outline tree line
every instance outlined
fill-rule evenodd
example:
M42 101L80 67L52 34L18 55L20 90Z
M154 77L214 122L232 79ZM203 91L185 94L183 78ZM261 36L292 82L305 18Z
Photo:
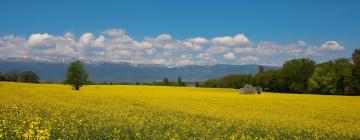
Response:
M264 91L288 93L307 93L349 95L360 95L360 49L356 49L353 53L351 59L345 58L339 58L334 60L330 60L316 65L315 61L307 58L293 59L285 62L281 68L275 69L265 70L263 66L259 66L259 70L257 74L253 75L249 74L229 75L220 78L205 80L201 85L202 87L223 88L234 88L238 89L248 84L262 87Z
M39 83L39 76L35 73L31 71L19 71L15 69L13 69L4 73L4 74L0 72L0 81L5 81L18 82L35 83Z
M93 84L97 84L94 82L88 81L89 77L81 62L79 61L75 61L71 63L70 64L66 73L66 78L64 82L64 84L71 84L74 90L79 90L81 86L86 85ZM185 82L179 77L178 76L177 81L171 81L167 78L166 77L160 82L146 83L142 83L136 82L135 85L152 85L171 86L186 86ZM115 83L101 82L103 83L98 83L101 84L110 85L117 84L128 85L132 83L129 83L123 82L119 83Z
M279 92L302 93L332 94L347 95L360 95L360 48L353 52L351 59L345 58L339 58L334 60L330 60L316 65L315 61L307 58L293 59L285 62L281 68L275 69L265 70L263 66L259 66L259 70L257 74L253 75L251 74L229 75L219 78L206 80L200 84L195 82L195 87L230 88L238 89L248 84L260 87L265 91ZM66 73L66 77L64 83L72 85L74 90L79 90L82 85L91 84L96 84L96 83L89 81L89 77L80 60L70 63L70 64ZM23 71L11 70L4 73L5 74L0 73L0 81L24 82L35 83L39 83L39 77L33 71ZM180 77L175 81L171 81L165 77L161 82L146 83L142 83L144 85L180 86L187 86ZM138 86L140 83L136 82Z

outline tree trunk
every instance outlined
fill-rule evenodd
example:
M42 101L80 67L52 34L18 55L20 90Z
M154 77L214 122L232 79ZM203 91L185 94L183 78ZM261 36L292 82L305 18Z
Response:
M75 88L75 90L79 90L80 86L76 85Z

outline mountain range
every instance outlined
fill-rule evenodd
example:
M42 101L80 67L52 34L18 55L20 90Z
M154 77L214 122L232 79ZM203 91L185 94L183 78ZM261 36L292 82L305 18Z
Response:
M100 82L146 82L159 81L166 77L174 81L177 77L181 77L185 81L196 82L219 77L230 74L253 74L258 72L258 65L228 65L224 64L210 65L191 65L172 68L161 65L144 65L125 63L99 62L89 61L85 61L84 66L89 74L91 81ZM71 59L67 60L59 59L38 59L30 58L32 59L24 58L4 58L0 60L0 72L5 72L9 70L14 69L21 71L30 70L38 74L40 78L40 81L62 82L64 80L67 68ZM273 66L265 66L265 69L278 68Z

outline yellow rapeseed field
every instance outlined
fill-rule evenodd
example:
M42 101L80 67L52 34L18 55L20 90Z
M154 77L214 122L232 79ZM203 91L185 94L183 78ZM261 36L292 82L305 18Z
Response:
M69 85L53 84L31 84L0 82L0 139L212 139L216 138L225 139L360 139L360 97L315 95L305 94L287 94L265 93L258 95L242 95L233 89L220 89L181 87L101 85L85 86L79 91L73 91Z

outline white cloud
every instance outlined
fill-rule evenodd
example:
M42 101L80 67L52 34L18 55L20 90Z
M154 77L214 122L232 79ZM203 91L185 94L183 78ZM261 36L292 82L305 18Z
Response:
M234 52L237 53L249 53L253 51L254 49L255 48L247 47L236 47L235 49L234 47Z
M250 42L248 38L243 34L237 34L237 35L233 37L227 36L220 37L216 37L211 40L212 42L213 43L219 45L231 46L248 45Z
M288 44L282 44L270 41L264 41L252 42L243 34L238 34L232 37L228 36L217 37L210 39L203 37L199 37L184 39L174 39L170 34L163 34L153 37L146 37L141 40L137 40L126 34L126 31L122 29L109 29L97 34L87 32L77 37L71 32L67 32L62 35L53 35L46 33L42 33L32 34L27 37L23 37L11 35L0 37L0 57L24 56L25 57L62 57L66 58L70 57L85 58L96 60L103 60L121 62L127 62L141 64L163 64L169 66L177 66L198 64L202 65L219 64L234 64L255 63L262 64L279 63L273 62L268 58L281 56L284 61L288 58L296 57L313 56L321 55L325 53L334 53L346 49L341 44L335 41L327 41L317 46L309 44L304 41L299 41Z
M66 32L64 35L65 38L74 38L74 34L70 32Z
M324 54L325 53L330 53L344 50L345 48L339 43L335 41L326 41L326 42L320 45L320 47L315 46L306 48L304 55L307 56L319 56Z
M101 35L97 38L96 38L94 42L95 46L100 46L100 47L104 46L105 41L105 37L102 35Z
M28 42L29 46L49 46L52 44L49 44L49 41L51 41L47 39L52 38L52 36L48 34L44 33L46 34L34 34L30 35L30 38L29 36Z
M244 56L246 57L241 57L240 60L244 63L255 63L260 59L258 57L252 56Z
M112 37L117 37L125 35L126 31L122 29L108 29L104 31L103 30L102 34Z
M187 48L193 50L198 51L202 49L202 46L191 42L183 42L182 44Z
M234 54L235 53L229 52L227 53L226 53L223 55L225 59L230 60L234 60L236 58Z
M172 37L170 35L166 34L162 34L158 36L155 40L160 41L167 41L172 40Z
M0 37L0 57L7 57L20 56L24 56L26 52L24 47L26 42L26 41L24 38L12 35L8 35L10 36L6 36Z
M208 39L200 37L195 37L197 38L192 38L187 40L187 41L197 44L202 44L210 42L208 40Z
M167 62L167 60L163 58L161 59L155 59L151 61L152 63L157 64L165 65Z
M344 47L337 42L335 41L328 41L322 44L321 45L319 48L320 51L324 52L331 51L329 52L334 51L339 51L344 50Z
M273 42L266 41L263 41L259 42L256 49L256 53L259 55L271 56L279 54L283 51L281 45L278 44Z
M210 47L208 50L207 48L207 52L214 54L224 53L224 52L228 51L229 48L224 46L214 46Z
M307 43L303 41L298 41L298 42L287 45L284 50L284 53L291 55L296 55L296 56L303 52L303 48L307 45Z
M244 44L249 43L249 39L243 34L240 34L236 35L233 39L234 43L237 44Z
M78 45L81 47L83 47L89 45L90 45L90 44L93 39L93 34L88 32L89 33L84 33L80 38L78 41Z
M215 44L228 45L232 45L232 37L228 36L223 36L225 37L216 37L212 39L212 42Z

